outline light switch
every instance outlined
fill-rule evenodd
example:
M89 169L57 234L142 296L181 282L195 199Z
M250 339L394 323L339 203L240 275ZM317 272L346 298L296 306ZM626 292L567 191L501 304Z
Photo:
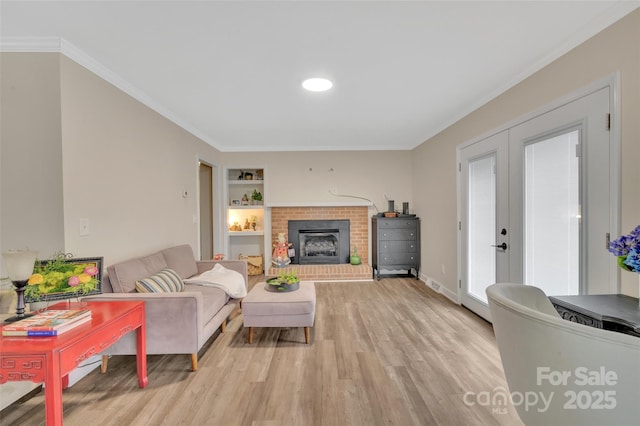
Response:
M89 219L85 218L81 218L80 221L80 231L79 235L82 236L87 236L90 234L89 225Z

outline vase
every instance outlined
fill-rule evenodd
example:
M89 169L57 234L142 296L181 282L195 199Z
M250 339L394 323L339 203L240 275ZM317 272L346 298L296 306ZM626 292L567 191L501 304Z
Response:
M360 265L361 263L361 258L358 256L357 251L357 247L354 246L354 249L353 254L350 258L350 264L353 265Z

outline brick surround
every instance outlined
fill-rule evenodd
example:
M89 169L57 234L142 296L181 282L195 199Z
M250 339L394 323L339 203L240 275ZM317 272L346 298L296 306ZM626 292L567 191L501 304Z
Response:
M271 223L272 241L275 241L277 234L281 232L288 235L288 220L331 220L350 219L350 240L351 250L355 246L362 261L362 265L355 267L349 264L337 265L292 265L291 267L296 269L301 279L327 279L334 278L339 280L360 279L371 279L371 267L369 266L368 251L369 220L368 207L362 206L318 207L272 207L271 212ZM276 275L280 270L276 268L269 268L268 275Z
M354 207L274 207L271 211L271 221L272 241L275 241L278 233L288 234L288 220L331 220L350 219L350 242L351 248L356 247L363 263L368 264L368 207L356 206Z

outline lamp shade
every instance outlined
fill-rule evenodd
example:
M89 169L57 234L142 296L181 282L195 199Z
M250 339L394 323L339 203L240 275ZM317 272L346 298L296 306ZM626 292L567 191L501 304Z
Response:
M9 251L2 254L9 279L13 281L18 281L27 280L32 275L36 258L38 253L34 251L24 250L19 250L15 251Z

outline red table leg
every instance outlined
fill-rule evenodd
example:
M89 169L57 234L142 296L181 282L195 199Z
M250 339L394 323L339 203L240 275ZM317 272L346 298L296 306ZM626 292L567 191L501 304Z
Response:
M60 369L60 359L59 352L54 352L46 357L45 390L45 400L46 422L46 426L62 426L63 422L62 380Z
M146 325L144 321L143 321L140 327L136 330L137 336L137 353L136 357L137 361L137 371L139 387L142 388L146 387L148 383L147 371L146 348Z

